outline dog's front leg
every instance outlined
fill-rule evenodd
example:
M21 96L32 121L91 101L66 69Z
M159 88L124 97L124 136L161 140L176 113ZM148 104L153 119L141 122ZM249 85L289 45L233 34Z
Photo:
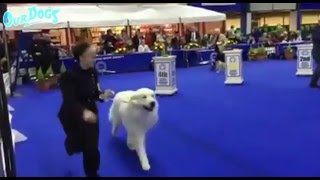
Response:
M136 139L134 135L132 133L128 133L127 138L127 147L131 150L135 150L136 149L135 146L136 145L135 140Z
M141 136L137 136L136 143L137 141L136 151L140 161L142 168L142 169L146 171L150 169L150 166L148 158L146 153L145 142L145 136L139 135Z

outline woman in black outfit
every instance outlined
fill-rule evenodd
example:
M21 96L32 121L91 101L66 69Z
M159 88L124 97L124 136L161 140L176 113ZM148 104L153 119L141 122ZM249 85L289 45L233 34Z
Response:
M111 90L106 90L103 94L99 89L97 72L94 68L95 50L89 43L84 42L76 45L73 49L73 53L75 60L79 62L73 67L72 71L63 73L59 80L60 86L62 92L63 100L58 116L66 134L65 147L67 152L70 156L76 153L83 153L83 164L85 172L88 177L95 177L99 176L97 171L98 171L100 164L100 155L98 147L99 135L99 122L97 117L98 111L95 101L102 101L112 96L113 94Z

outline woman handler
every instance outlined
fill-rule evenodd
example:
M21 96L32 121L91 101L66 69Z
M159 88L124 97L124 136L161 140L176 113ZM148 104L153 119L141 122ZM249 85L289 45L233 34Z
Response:
M61 76L59 82L62 93L63 101L58 116L66 134L65 147L67 152L70 156L76 153L83 153L83 164L85 172L88 177L95 177L99 176L97 171L98 171L100 164L100 153L98 148L99 134L99 122L97 117L98 113L97 105L95 101L102 101L110 97L114 94L110 89L102 93L99 88L97 72L94 67L94 64L96 52L94 48L89 43L83 42L74 46L73 53L75 60L78 61L70 72L66 72Z

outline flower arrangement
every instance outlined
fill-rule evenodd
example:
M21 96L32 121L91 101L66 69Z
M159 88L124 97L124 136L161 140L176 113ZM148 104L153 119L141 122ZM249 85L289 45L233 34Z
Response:
M230 46L238 44L235 42L237 41L232 40L228 40L227 42L227 46Z
M125 54L126 53L128 49L125 47L121 47L119 48L118 48L115 50L115 54Z
M165 43L158 41L157 40L154 44L154 50L160 52L161 52L161 56L168 56L167 51L167 47Z
M200 46L197 42L193 41L189 43L184 46L185 49L189 49L200 48Z
M36 79L35 81L39 90L44 91L45 91L51 88L52 84L53 84L52 79L54 76L53 71L51 65L46 72L47 73L43 73L41 66L37 72Z
M157 41L155 42L154 43L154 50L159 51L161 51L165 49L165 44L163 42Z

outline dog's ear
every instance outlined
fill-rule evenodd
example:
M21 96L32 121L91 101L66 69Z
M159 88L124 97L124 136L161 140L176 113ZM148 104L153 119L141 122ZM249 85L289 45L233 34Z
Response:
M133 101L141 98L141 94L136 94L132 96L129 101L132 102Z

